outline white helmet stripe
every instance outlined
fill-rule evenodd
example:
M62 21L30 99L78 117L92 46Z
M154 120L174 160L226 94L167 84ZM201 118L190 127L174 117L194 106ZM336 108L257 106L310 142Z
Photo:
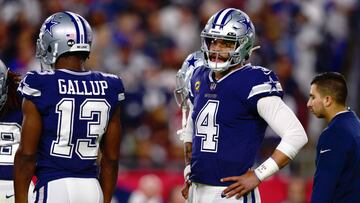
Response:
M218 18L216 23L215 21L216 25L220 26L223 21L224 21L223 18L228 16L228 12L230 12L234 9L231 8L227 8L229 9L225 9L224 12L223 10L220 16Z
M89 42L88 35L85 24L85 19L79 15L78 16L79 18L83 27L84 31L84 43L88 43Z
M77 15L71 12L64 12L66 13L71 17L75 26L77 33L76 32L77 36L77 43L85 43L84 37L85 35L84 29L85 31L85 29L82 23L81 22L81 21Z
M85 43L84 38L85 32L84 34L84 29L85 29L82 23L81 22L81 21L77 15L73 14L74 17L79 28L80 38L80 43Z
M212 28L215 28L216 24L216 22L218 19L220 15L225 9L223 9L217 13L216 14L213 21Z

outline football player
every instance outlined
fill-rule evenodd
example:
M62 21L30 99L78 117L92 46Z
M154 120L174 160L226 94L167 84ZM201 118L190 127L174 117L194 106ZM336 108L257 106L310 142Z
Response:
M15 153L19 146L22 120L21 103L21 99L20 95L16 91L16 90L21 79L21 76L9 70L0 59L0 135L1 133L0 140L0 202L11 202L15 202L14 192L13 175L13 169ZM32 181L29 186L29 201L32 197L34 186Z
M8 70L3 62L0 59L0 136L0 202L14 202L13 170L14 159L16 151L19 147L21 127L22 118L21 107L21 97L17 94L16 89L21 79L20 76Z
M260 202L260 196L257 187L263 180L271 176L290 161L307 142L307 137L305 131L296 116L282 100L283 90L275 73L268 69L248 63L248 59L254 49L255 31L253 24L247 14L238 9L226 8L215 13L209 20L201 33L202 43L202 49L207 67L200 67L195 69L190 80L190 97L193 107L190 122L193 126L192 135L192 147L185 148L186 159L191 160L185 168L185 173L189 174L189 180L182 192L184 197L190 202L204 203L209 202ZM273 154L263 163L259 167L252 169L256 155L263 139L268 124L282 139Z
M22 106L24 119L22 124L21 141L15 156L15 198L18 203L26 202L27 191L26 186L35 172L38 179L35 186L36 196L35 202L80 202L95 203L110 202L117 180L120 138L120 103L124 98L124 89L121 79L114 75L86 70L84 66L85 60L89 57L92 39L92 30L87 21L80 15L70 12L59 12L48 17L42 25L37 43L37 55L43 65L43 72L29 71L20 83L18 91L24 96ZM100 165L96 165L99 149L102 154Z
M176 132L184 144L184 149L191 149L192 145L192 132L193 128L191 120L192 108L192 104L189 100L190 86L190 79L193 73L196 68L204 66L205 64L204 54L200 51L196 51L188 55L176 75L176 88L174 92L176 102L182 111L182 128ZM190 171L190 162L189 155L185 154L185 164L186 166L184 170L185 187L184 188L188 189L186 185L190 183L189 179ZM192 150L184 150L184 152L190 151Z

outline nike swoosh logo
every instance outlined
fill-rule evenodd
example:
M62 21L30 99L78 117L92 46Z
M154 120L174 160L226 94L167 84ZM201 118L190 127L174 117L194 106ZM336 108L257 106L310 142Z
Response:
M320 150L320 154L330 151L331 151L331 149L328 149L324 150Z
M8 199L14 196L14 194L12 195L7 195L6 193L6 199Z

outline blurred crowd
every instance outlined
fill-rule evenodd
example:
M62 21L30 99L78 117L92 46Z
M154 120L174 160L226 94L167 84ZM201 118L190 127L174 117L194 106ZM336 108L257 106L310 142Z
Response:
M0 0L0 58L14 71L24 74L29 70L39 69L39 63L35 58L36 41L41 24L47 16L56 12L66 10L78 13L86 18L93 28L94 38L92 50L86 66L93 70L99 70L119 75L123 79L126 90L126 101L123 106L122 116L123 132L121 151L121 169L126 170L143 168L162 169L183 171L183 151L182 144L175 132L181 127L181 112L174 100L173 93L175 86L175 74L188 54L200 49L200 33L208 18L217 11L225 7L239 8L247 13L253 21L256 31L256 44L262 47L253 53L251 60L252 64L260 65L276 71L285 91L284 100L296 113L308 133L310 142L284 173L310 178L314 172L314 145L324 124L310 115L306 107L311 78L317 73L327 71L338 71L346 76L349 86L349 106L359 114L360 108L360 96L358 90L360 86L360 56L360 41L357 35L360 31L360 3L356 0L223 0L65 0ZM262 151L258 155L259 162L266 158L278 143L278 139L269 128Z

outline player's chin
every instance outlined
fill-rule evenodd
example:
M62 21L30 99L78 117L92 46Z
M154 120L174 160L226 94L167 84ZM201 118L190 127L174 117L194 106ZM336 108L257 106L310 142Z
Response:
M320 113L316 112L312 110L310 110L312 114L316 116L318 118L324 118L324 115Z
M312 114L316 115L316 112L311 108L309 108L309 110Z

